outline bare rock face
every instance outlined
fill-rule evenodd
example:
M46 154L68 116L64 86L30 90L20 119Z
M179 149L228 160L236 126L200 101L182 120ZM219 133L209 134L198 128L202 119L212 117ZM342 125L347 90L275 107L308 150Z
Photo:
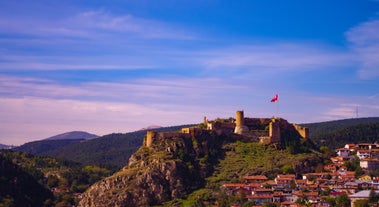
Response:
M91 186L84 194L79 206L83 207L100 206L113 206L117 207L136 206L147 206L156 205L177 198L181 198L204 184L204 179L211 171L209 163L221 145L222 141L219 136L216 138L210 133L205 132L192 138L178 136L169 138L156 143L149 147L142 147L129 159L129 164L120 171L109 177Z

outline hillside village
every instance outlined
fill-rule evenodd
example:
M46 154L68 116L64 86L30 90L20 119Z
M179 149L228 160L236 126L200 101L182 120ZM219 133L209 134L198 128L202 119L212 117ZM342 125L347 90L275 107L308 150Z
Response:
M369 172L375 170L379 169L379 144L362 143L358 144L346 144L344 148L340 148L335 150L336 156L330 158L330 164L325 165L322 172L302 174L278 174L275 179L269 180L265 175L248 175L242 177L243 183L225 183L220 187L230 196L243 195L249 200L254 202L255 206L261 206L268 203L273 203L283 207L312 206L317 207L322 206L326 207L333 206L328 203L326 198L337 197L342 195L347 196L346 199L351 201L351 205L354 207L357 200L368 199L370 194L370 190L379 190L379 177L370 177ZM309 129L296 124L290 124L286 120L279 118L244 118L244 111L236 111L236 119L208 121L204 116L203 128L196 127L188 128L184 128L179 132L165 132L157 133L153 131L148 131L144 141L144 147L151 147L155 142L177 136L191 137L201 133L204 130L208 131L210 130L220 134L224 133L242 140L256 142L267 145L280 143L281 139L281 133L289 133L288 130L293 130L292 135L299 136L304 139L309 138ZM357 173L357 170L353 171L345 164L348 162L360 163L358 167L361 171ZM234 207L242 206L237 203Z
M371 190L379 191L379 177L371 177L369 174L370 171L379 169L379 144L362 143L360 144L346 144L344 148L336 149L337 156L330 158L331 164L325 165L323 171L318 173L308 173L303 175L295 174L279 174L275 179L270 180L264 175L243 176L244 183L226 183L221 186L230 195L244 194L248 200L254 201L256 206L260 206L266 203L276 203L283 207L310 206L320 207L323 206L327 207L331 206L325 198L346 195L350 198L351 204L354 207L356 200L369 199ZM346 162L355 161L359 161L359 166L363 171L357 174L357 171L349 171Z

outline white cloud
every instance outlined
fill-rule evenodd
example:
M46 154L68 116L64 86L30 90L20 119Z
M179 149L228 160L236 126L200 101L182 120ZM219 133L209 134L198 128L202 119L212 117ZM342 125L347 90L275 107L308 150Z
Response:
M32 35L34 38L39 37L49 38L50 41L52 37L60 38L67 37L95 39L101 39L105 40L112 37L114 42L116 37L118 40L131 38L148 39L192 39L196 36L177 25L173 25L150 19L136 17L130 14L116 15L106 11L107 10L91 10L82 12L74 14L67 14L63 16L51 18L35 15L28 18L20 18L15 14L0 15L0 31L12 34L13 33L17 34Z
M351 44L351 47L358 57L360 61L360 68L358 72L359 77L363 79L374 79L379 77L379 20L371 20L373 21L365 22L357 26L350 29L346 34L348 40Z
M211 78L194 78L190 77L186 78L181 77L159 78L149 78L126 80L122 82L95 82L81 83L77 85L64 85L44 79L30 78L25 78L13 76L0 76L0 94L4 97L32 97L62 99L91 100L110 100L118 102L143 103L147 105L163 103L183 103L183 99L188 104L206 104L212 98L216 98L226 93L232 93L235 91L243 92L246 88L236 83L226 81L221 79Z
M274 70L275 72L284 71L314 70L323 69L329 67L339 67L348 65L352 63L352 58L350 54L327 46L323 47L315 44L293 43L276 43L272 44L265 44L247 45L243 46L219 49L219 50L210 51L202 61L205 66L211 69L228 68L232 69L239 68L244 68L248 70Z

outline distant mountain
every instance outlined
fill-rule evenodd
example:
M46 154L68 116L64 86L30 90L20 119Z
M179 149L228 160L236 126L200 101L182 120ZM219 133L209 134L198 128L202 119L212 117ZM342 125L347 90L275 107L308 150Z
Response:
M8 145L0 144L0 149L10 149L14 147L15 146Z
M17 151L30 153L36 155L45 155L50 151L54 150L58 150L63 147L78 143L89 139L97 138L98 136L96 135L81 131L71 131L73 132L69 132L53 136L42 140L30 142L24 144L18 147L15 147L13 150Z
M79 131L71 131L73 132L68 132L61 134L57 135L44 139L45 140L52 140L75 139L91 139L99 137L98 135L87 133L89 132Z
M84 139L61 139L56 140L44 140L29 142L17 147L16 147L11 150L22 152L26 152L35 155L45 155L50 151L54 150L58 150L64 147L84 141Z

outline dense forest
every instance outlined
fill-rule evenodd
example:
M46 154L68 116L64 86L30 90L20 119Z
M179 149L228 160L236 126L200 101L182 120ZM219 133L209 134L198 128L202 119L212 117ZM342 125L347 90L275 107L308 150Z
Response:
M331 121L323 122L300 124L302 126L307 127L309 128L310 138L313 139L320 136L320 135L325 134L348 127L357 125L362 124L379 123L379 117L369 117L367 118L359 118L347 119Z
M375 123L371 123L359 124L354 126L342 127L327 133L317 135L317 136L313 137L313 141L320 146L326 146L330 149L334 149L342 147L348 143L374 143L379 141L379 122Z
M77 205L78 200L78 196L83 192L91 185L97 181L110 175L114 172L112 170L93 165L84 165L77 163L44 156L35 156L27 153L15 152L8 150L1 150L0 153L0 206L59 206L57 207Z

